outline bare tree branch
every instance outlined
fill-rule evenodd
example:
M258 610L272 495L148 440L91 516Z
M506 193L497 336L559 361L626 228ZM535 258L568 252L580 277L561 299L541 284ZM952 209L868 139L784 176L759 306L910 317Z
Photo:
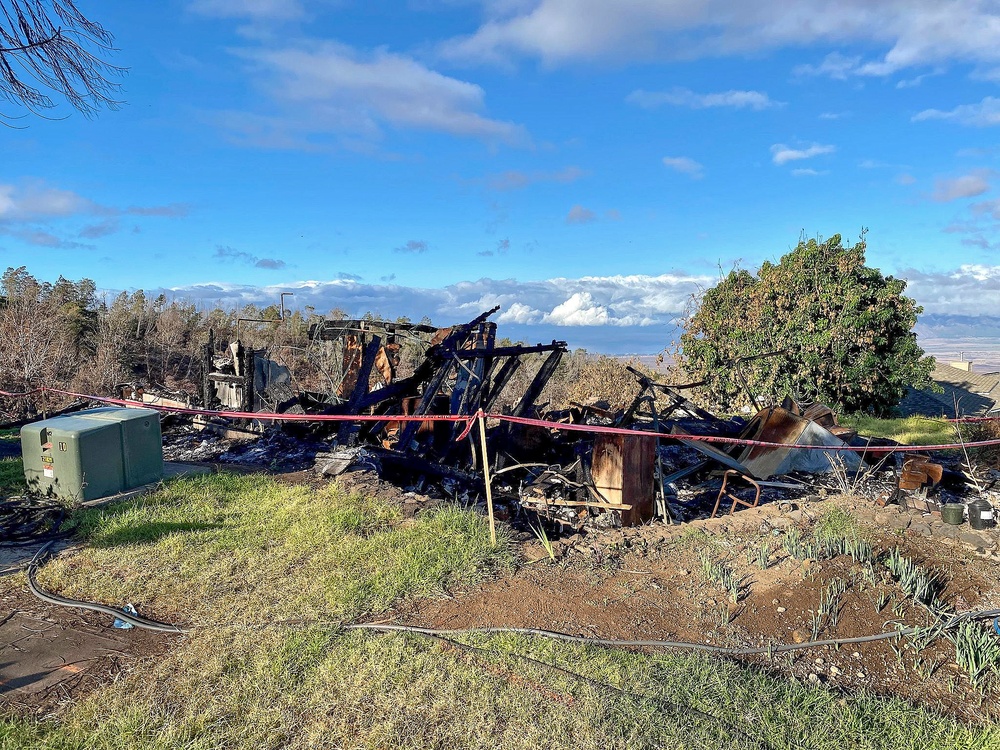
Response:
M125 74L125 69L107 62L106 57L115 51L113 35L98 23L89 20L76 8L76 0L0 0L0 97L35 114L58 106L53 94L65 99L73 108L90 118L104 108L117 110L122 103L117 97L122 86L114 80ZM9 114L0 112L0 122L14 118Z

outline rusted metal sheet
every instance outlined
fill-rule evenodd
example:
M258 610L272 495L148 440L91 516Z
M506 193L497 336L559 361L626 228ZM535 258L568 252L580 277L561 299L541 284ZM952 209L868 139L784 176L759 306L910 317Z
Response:
M861 462L856 453L836 449L847 447L846 443L818 424L795 414L779 406L773 406L762 410L754 417L741 434L740 438L770 443L779 443L791 447L783 448L752 446L738 449L734 456L755 478L763 479L797 470L815 473L827 473L833 468L831 458L841 463L849 471L857 471ZM830 451L810 449L806 450L795 450L795 445L828 446Z

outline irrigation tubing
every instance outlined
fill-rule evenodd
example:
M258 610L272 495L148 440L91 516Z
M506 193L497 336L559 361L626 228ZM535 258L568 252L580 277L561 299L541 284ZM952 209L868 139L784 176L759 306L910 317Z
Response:
M40 564L48 555L55 541L48 543L39 549L30 562L27 569L27 579L29 588L34 596L45 602L55 605L89 610L99 612L113 616L136 627L159 632L179 634L189 632L187 628L146 618L101 604L68 598L47 592L38 585L35 577Z
M654 704L671 712L677 719L682 718L684 714L689 714L715 723L734 734L756 743L765 748L773 747L763 739L749 734L722 717L703 711L692 706L673 703L657 697L630 691L554 664L545 662L517 652L505 652L493 651L438 635L427 636L461 650L470 653L481 653L489 656L498 654L514 657L523 661L567 676L579 680L599 689L609 690L622 696Z
M781 644L750 648L735 648L695 642L666 640L636 640L608 639L575 635L538 628L510 627L497 627L450 629L429 628L411 625L379 623L350 623L346 624L324 621L337 625L343 630L363 630L390 633L394 632L413 633L436 637L450 637L481 634L516 634L536 636L562 641L611 647L641 647L697 650L732 656L768 654L826 646L864 643L916 634L927 629L919 627L904 628L866 636L809 641L793 644ZM141 628L162 632L180 634L190 633L195 629L211 629L219 625L207 625L188 628L131 614L106 605L64 597L47 592L39 586L35 577L39 566L48 555L54 542L50 542L38 550L28 566L27 575L29 588L34 595L43 601L60 606L80 608L105 613ZM953 628L963 621L1000 618L1000 608L965 612L955 615L938 627L942 632ZM292 621L271 621L275 625L288 624ZM295 620L300 624L309 624L309 620Z

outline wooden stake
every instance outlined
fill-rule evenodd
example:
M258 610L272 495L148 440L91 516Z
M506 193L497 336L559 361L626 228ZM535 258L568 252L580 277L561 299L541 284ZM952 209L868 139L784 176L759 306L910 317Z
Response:
M487 500L488 513L490 524L492 546L496 546L497 543L491 485L491 481L485 431L486 427L483 413L480 411L477 417L479 428L481 448L481 454Z

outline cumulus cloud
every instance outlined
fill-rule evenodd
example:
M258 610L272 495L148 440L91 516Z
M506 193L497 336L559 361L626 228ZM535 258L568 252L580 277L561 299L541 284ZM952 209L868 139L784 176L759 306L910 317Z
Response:
M495 249L478 252L477 255L487 257L506 255L509 251L510 247L510 242L509 238L505 238L498 241Z
M587 171L575 166L569 166L562 169L553 171L530 171L510 170L487 178L486 183L492 190L505 191L521 189L537 183L561 183L566 184L574 182L587 175Z
M908 280L907 294L915 298L924 308L926 314L977 315L1000 315L1000 308L996 302L1000 297L1000 265L966 264L955 270L942 272L927 272L911 269L900 272L897 276Z
M592 210L581 205L577 204L570 209L565 218L566 223L573 224L584 224L592 222L597 219L596 213Z
M747 108L761 110L782 105L770 99L766 93L752 90L729 90L724 92L700 94L681 87L676 87L668 91L660 92L651 92L643 90L634 91L626 97L626 101L649 110L664 105L684 106L695 109L727 107L739 109Z
M414 129L479 139L492 143L525 144L529 141L523 126L485 116L485 91L476 84L443 75L412 58L380 48L368 54L332 41L303 41L295 46L243 48L234 52L247 62L254 79L279 110L266 115L234 112L220 113L218 119L224 126L236 130L245 143L280 148L301 148L320 147L316 139L339 135L341 146L350 145L352 137L370 141L381 137L385 128Z
M218 259L228 260L238 262L258 268L270 270L280 270L286 267L285 261L279 259L269 258L262 258L247 252L238 250L229 246L218 245L213 256Z
M393 252L400 253L418 254L425 253L428 249L428 243L423 240L411 240L413 239L407 241L404 245L394 248Z
M950 110L926 109L913 116L912 121L941 120L952 121L965 125L982 127L1000 125L1000 98L987 96L979 104L960 105Z
M679 274L665 274L657 276L642 275L559 278L536 281L482 278L435 289L401 286L389 279L383 284L367 284L345 279L299 281L280 285L256 286L215 282L155 291L211 305L241 306L247 304L269 304L282 291L293 291L295 304L323 311L339 308L357 316L374 309L390 317L404 315L416 320L428 315L437 325L449 325L468 320L495 305L502 305L496 321L525 328L505 331L505 335L519 335L540 341L556 337L571 340L574 346L600 346L609 351L658 351L668 342L690 296L715 281L714 277ZM612 336L601 332L606 329L617 332Z
M775 144L771 146L772 162L777 165L782 165L788 162L793 161L806 159L821 155L833 153L835 150L835 146L814 143L804 148L793 148L783 144Z
M688 175L695 179L699 179L703 177L703 165L695 160L688 157L663 157L662 161L665 166L675 171L683 173Z
M551 66L579 60L625 60L680 59L748 53L814 44L878 46L880 54L868 60L836 54L828 56L809 72L830 76L885 75L910 67L943 64L954 60L971 61L987 67L1000 61L1000 30L992 4L975 0L958 0L943 5L939 0L843 0L834 4L823 0L709 0L697 3L632 0L626 3L610 3L605 0L521 0L512 3L483 0L485 19L475 33L450 40L441 47L445 56L463 61L505 63L522 56L538 58Z
M937 202L948 202L963 198L978 196L988 191L990 186L983 172L977 172L950 179L941 178L935 181L935 188L931 198Z
M213 306L265 305L274 302L280 292L292 291L296 305L312 307L321 312L339 308L356 317L374 309L391 318L403 315L415 320L427 316L438 326L465 322L497 304L502 308L494 319L504 324L503 335L537 342L560 338L574 346L612 353L655 353L671 340L691 296L718 282L717 276L679 274L594 276L527 281L485 278L453 284L442 288L424 288L399 285L388 275L381 284L368 284L349 279L295 281L278 285L256 286L216 282L151 291ZM970 263L952 271L932 272L905 269L894 275L908 281L907 293L925 307L925 316L994 316L1000 320L1000 266Z

